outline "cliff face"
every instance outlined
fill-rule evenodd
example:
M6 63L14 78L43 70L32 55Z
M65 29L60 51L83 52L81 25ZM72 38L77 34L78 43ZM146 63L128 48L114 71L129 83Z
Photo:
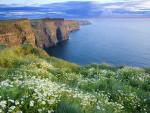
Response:
M16 20L4 21L0 21L0 44L2 44L8 47L14 46L16 45L28 43L34 45L35 45L35 37L33 31L32 33L32 28L30 24L29 20L25 19L20 19L22 20Z
M64 24L64 20L62 19L45 19L41 20L33 20L32 19L31 24L33 28L33 29L36 39L36 44L37 46L42 48L46 47L46 48L54 45L59 42L64 41L62 40L67 40L68 38L68 32Z
M1 21L0 22L0 44L6 45L8 47L21 44L29 43L35 46L42 48L47 48L52 46L55 45L60 42L68 39L68 36L69 32L80 29L79 28L79 26L77 22L72 20L56 19L42 19L32 20L30 21L26 19L22 19L20 20Z
M64 21L67 31L70 32L77 30L81 29L80 28L78 22L73 20L66 20Z

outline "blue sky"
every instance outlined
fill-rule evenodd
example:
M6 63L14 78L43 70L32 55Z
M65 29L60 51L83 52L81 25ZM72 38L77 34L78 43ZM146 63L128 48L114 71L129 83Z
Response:
M5 5L17 4L23 6L33 5L33 6L45 4L56 3L62 2L75 1L90 1L94 3L109 3L124 2L120 5L114 5L106 7L106 8L111 9L117 9L115 8L125 9L129 10L138 11L142 9L143 10L150 10L150 0L0 0L0 4L7 4Z
M83 10L85 14L86 12L86 18L87 16L89 17L94 15L97 15L93 17L100 16L121 16L123 15L124 17L129 15L141 17L150 17L150 0L0 0L0 18L5 18L3 19L12 18L24 18L28 17L32 19L33 15L37 18L42 17L63 17L72 18L81 17L84 15L80 14ZM73 4L71 6L66 4L64 5L58 2L69 2L67 1L80 1L79 3L76 7L76 3L72 2ZM92 2L88 2L84 3L85 2L80 3L81 1L86 1L90 1ZM51 4L49 3L58 3L57 5ZM27 8L24 6L30 6L30 9L29 7ZM86 5L88 3L91 5ZM105 3L109 3L110 4L105 4ZM48 5L43 5L43 4L47 4ZM78 12L79 13L74 13L74 12Z
M0 4L5 4L9 5L13 4L26 5L34 5L32 4L36 5L34 4L38 5L43 4L56 3L60 2L75 1L92 1L94 4L94 2L105 3L110 3L114 2L112 3L119 2L123 2L128 3L124 6L119 6L125 8L123 7L126 7L134 10L135 9L150 9L150 0L0 0ZM114 8L119 7L117 6L112 6L109 8Z
M95 1L103 3L114 2L130 1L132 2L133 1L142 1L140 0L0 0L0 4L46 4L50 3L59 2L74 1Z

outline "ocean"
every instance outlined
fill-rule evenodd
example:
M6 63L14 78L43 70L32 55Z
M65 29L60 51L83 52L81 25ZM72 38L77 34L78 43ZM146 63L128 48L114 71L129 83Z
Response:
M91 25L81 26L81 30L75 31L71 33L70 34L69 40L66 41L62 43L57 44L57 46L49 48L47 51L48 51L49 55L69 61L76 64L85 65L89 64L94 63L100 64L105 63L117 66L120 65L136 66L143 67L150 67L150 19L144 18L128 18L122 19L108 18L105 18L101 19L91 19L92 23Z

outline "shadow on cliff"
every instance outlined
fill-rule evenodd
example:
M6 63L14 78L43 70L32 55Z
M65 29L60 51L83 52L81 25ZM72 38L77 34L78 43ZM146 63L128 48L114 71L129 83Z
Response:
M56 30L56 35L58 42L64 41L63 40L63 38L62 33L60 28L59 26Z
M59 57L62 56L60 57L65 58L66 55L69 49L68 48L69 41L67 40L62 41L61 43L57 43L55 46L49 47L48 48L44 47L44 50L51 56Z
M50 55L54 54L55 53L56 55L57 51L59 55L58 56L60 55L59 52L61 48L61 53L62 55L64 51L64 55L65 54L68 41L69 40L64 40L63 33L60 27L57 27L56 32L57 43L54 45L50 47L48 47L44 46L44 50Z

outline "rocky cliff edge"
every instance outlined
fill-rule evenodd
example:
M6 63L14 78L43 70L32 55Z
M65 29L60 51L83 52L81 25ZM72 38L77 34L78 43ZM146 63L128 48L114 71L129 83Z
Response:
M6 20L0 21L0 44L5 46L10 47L27 43L41 48L47 48L52 46L55 45L60 42L68 39L69 32L80 29L79 28L79 23L73 20L65 20L60 18L56 19L58 18L53 19L47 18L45 19L38 19L30 20L26 19L12 20Z

